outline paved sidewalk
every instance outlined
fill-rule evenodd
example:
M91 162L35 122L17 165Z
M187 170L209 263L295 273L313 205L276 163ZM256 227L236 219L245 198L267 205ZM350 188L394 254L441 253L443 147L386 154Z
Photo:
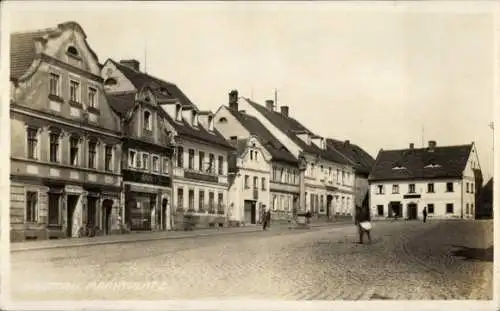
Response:
M242 227L230 227L210 229L201 229L190 231L170 231L148 232L133 232L128 234L101 236L89 238L78 238L51 240L31 241L10 243L10 248L11 252L15 252L46 249L72 247L78 247L92 245L112 244L121 243L130 243L142 241L150 241L166 239L174 239L191 238L243 233L263 231L261 225L249 225ZM325 222L317 222L309 224L310 227L333 226L339 224L348 224L349 222L345 221ZM282 230L290 229L288 223L278 223L276 224L271 224L271 230L275 229ZM291 229L298 229L298 227L292 227Z

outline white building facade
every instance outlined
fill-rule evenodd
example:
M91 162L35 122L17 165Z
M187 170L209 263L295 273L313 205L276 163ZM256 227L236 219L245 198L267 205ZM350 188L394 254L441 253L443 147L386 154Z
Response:
M477 173L480 169L476 148L473 143L469 145L437 147L435 141L430 141L427 148L417 149L411 148L404 150L380 151L373 170L370 176L370 202L371 214L374 219L398 216L407 219L421 219L426 206L429 218L444 219L458 218L465 219L473 219L475 215Z

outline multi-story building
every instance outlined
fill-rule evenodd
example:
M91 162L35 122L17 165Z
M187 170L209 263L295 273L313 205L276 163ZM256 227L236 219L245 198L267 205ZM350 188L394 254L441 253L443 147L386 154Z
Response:
M289 115L289 106L281 106L280 112L275 111L275 103L271 100L267 100L265 107L247 98L241 97L237 100L239 107L260 121L287 149L294 157L299 159L299 167L300 171L299 184L300 193L299 200L299 210L308 211L317 216L325 216L329 218L335 215L354 215L354 189L355 177L353 165L343 156L335 150L326 148L325 138L313 133Z
M235 153L229 155L229 173L228 216L230 220L242 222L246 224L255 224L261 220L264 211L269 202L269 176L271 155L260 143L256 136L249 136L251 137L241 139L233 138L230 142L236 149Z
M121 179L120 171L121 145L120 137L121 127L119 118L108 105L103 86L98 58L86 41L86 34L76 22L65 22L54 28L11 34L10 68L11 84L11 187L10 208L11 240L40 239L63 237L76 237L90 232L85 228L100 228L102 232L107 233L119 228L117 221L120 207Z
M253 193L258 196L255 201L250 200L244 201L238 200L239 204L244 204L245 215L250 218L250 223L255 223L266 206L270 207L272 219L288 218L292 216L294 208L298 209L300 171L298 166L299 162L278 139L269 132L263 124L254 117L238 109L238 95L236 91L231 91L229 98L229 106L220 106L215 117L216 127L229 141L237 141L240 148L244 147L246 142L253 141L259 149L258 153L242 153L240 157L244 157L236 168L234 191L240 187L244 188L245 180L252 181L255 189L261 189ZM254 202L260 202L260 205L252 205ZM246 178L241 180L236 177Z
M214 127L214 117L211 111L200 111L176 85L145 73L140 70L138 61L130 60L125 63L129 66L108 60L103 67L102 72L106 85L113 85L114 92L123 93L136 89L141 90L147 86L155 93L157 105L163 110L161 121L165 130L175 138L175 148L172 172L173 184L172 203L171 207L166 201L167 209L171 208L173 212L189 211L200 219L201 224L205 224L204 219L210 219L214 215L225 215L225 208L227 204L228 179L227 172L227 160L228 152L235 150ZM144 127L145 121L136 122L138 127ZM151 122L160 122L159 118L152 117ZM142 119L146 112L142 112L140 119ZM159 116L159 109L155 110Z
M355 205L361 207L364 201L366 205L369 201L367 197L369 193L369 187L368 178L375 162L375 159L358 145L354 144L348 140L344 141L340 141L332 138L326 138L327 148L333 149L337 151L353 164L355 169Z
M159 91L161 87L171 91L176 87L169 84L156 82L149 79L140 79L139 64L136 60L124 60L119 63L109 60L102 67L102 74L105 81L105 88L110 106L122 117L123 136L122 140L123 144L122 171L123 179L125 208L123 212L123 219L131 231L150 230L164 230L171 229L171 217L170 205L172 198L171 160L174 148L172 139L174 134L170 126L166 124L166 114L161 105L172 100L172 96L166 96Z
M423 208L427 207L428 217L433 218L464 218L473 219L475 214L477 195L477 184L481 171L477 153L474 143L466 145L437 147L436 141L429 141L427 148L415 148L411 143L409 149L395 150L380 150L369 178L370 186L370 207L374 218L399 216L408 219L417 219L423 216Z

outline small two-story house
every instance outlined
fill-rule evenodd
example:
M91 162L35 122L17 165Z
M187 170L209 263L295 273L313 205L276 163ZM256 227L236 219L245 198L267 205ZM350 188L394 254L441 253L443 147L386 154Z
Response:
M106 234L119 228L117 221L121 204L121 145L120 136L121 128L120 119L109 106L104 92L98 59L86 40L86 34L76 22L67 22L48 29L11 34L10 67L11 95L10 101L11 151L11 187L10 208L11 240L42 239L65 237L75 237L88 234L89 230L97 228Z
M166 101L171 100L161 92L162 87L167 90L172 87L149 80L142 83L133 83L137 81L129 72L139 71L139 63L134 60L122 60L119 64L109 59L102 68L102 73L109 102L114 110L121 116L123 131L122 142L123 146L122 169L125 207L123 218L131 231L167 230L171 229L170 206L172 199L171 161L174 148L173 141L174 132L166 123L166 114L160 105Z
M299 181L300 175L299 162L277 138L271 134L261 122L244 111L238 109L238 96L237 91L232 91L229 95L229 106L220 106L215 117L216 127L230 142L237 142L243 153L240 157L245 157L246 161L242 159L241 165L236 167L235 173L243 175L243 181L236 179L236 182L243 182L243 190L245 184L251 189L259 189L255 193L255 202L260 201L262 205L252 206L252 199L239 203L245 206L244 210L251 223L255 222L266 206L270 207L272 219L289 219L298 207L299 197ZM248 141L253 141L259 150L246 145ZM257 173L252 175L252 170ZM250 148L249 152L244 148ZM251 165L251 169L246 166Z
M429 218L454 218L473 219L475 214L478 193L476 184L481 182L479 176L482 176L475 144L437 147L436 141L429 141L427 148L415 148L412 143L408 149L394 150L380 150L369 178L370 186L370 207L373 218L400 217L407 219L420 219L426 206Z
M299 202L299 211L310 211L314 216L331 218L335 215L354 215L354 189L355 177L353 165L350 161L335 150L327 148L325 139L313 133L289 115L289 106L281 106L279 113L275 108L275 103L271 100L267 100L265 107L247 98L241 97L237 100L240 108L260 121L289 151L293 156L299 160L299 187L300 191Z
M148 74L140 70L138 61L130 60L120 63L109 60L103 66L102 73L107 89L111 84L115 93L124 93L134 90L142 90L147 87L153 91L155 97L151 97L151 101L159 108L152 111L152 106L138 114L140 121L135 124L142 129L148 124L144 118L149 115L153 124L147 125L154 129L154 122L160 122L164 124L158 126L158 133L167 131L174 138L175 144L172 167L172 200L167 202L162 199L161 206L165 205L172 213L188 211L201 219L199 223L205 223L202 219L215 215L226 216L228 182L227 169L227 154L234 149L214 127L214 117L212 112L199 110L197 106L174 84ZM161 168L165 167L169 154L160 154L158 150L150 154L150 160L155 155L167 158ZM132 166L138 166L137 159L134 165L133 156L129 152L130 160L126 162ZM144 150L138 150L142 157L147 156ZM148 211L143 211L141 215L147 215ZM161 118L155 117L160 115L161 108ZM167 186L167 183L161 185Z

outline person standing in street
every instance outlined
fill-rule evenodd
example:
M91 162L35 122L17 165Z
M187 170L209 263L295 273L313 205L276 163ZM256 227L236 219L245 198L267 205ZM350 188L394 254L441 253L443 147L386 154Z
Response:
M427 213L427 207L425 206L423 210L423 222L426 223Z
M268 228L269 222L268 212L268 208L266 207L263 212L262 215L263 230L266 230Z
M370 217L368 208L358 207L357 206L356 211L355 223L358 229L359 239L359 244L363 244L364 235L366 234L368 238L369 244L371 244L371 228Z

